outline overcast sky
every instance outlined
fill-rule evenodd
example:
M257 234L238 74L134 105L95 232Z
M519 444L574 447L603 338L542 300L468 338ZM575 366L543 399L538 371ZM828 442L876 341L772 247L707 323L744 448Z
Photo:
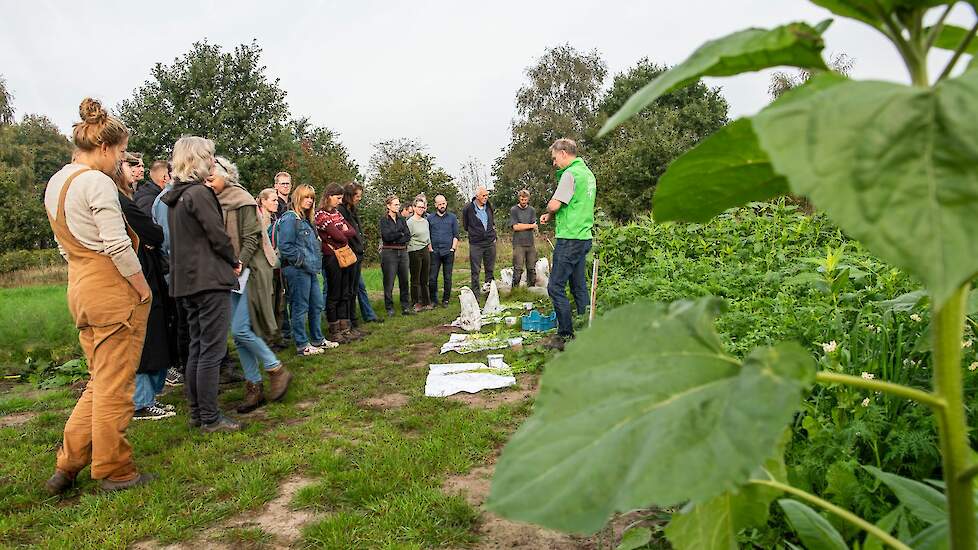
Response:
M187 1L143 2L103 1L68 2L4 0L0 31L0 71L13 93L16 113L45 113L66 132L77 118L79 100L91 94L114 107L147 79L154 62L170 63L203 38L229 49L256 38L263 49L269 76L281 79L292 113L335 130L363 168L376 142L404 136L422 141L448 172L456 174L461 163L472 156L489 166L509 140L516 91L524 82L524 69L548 47L566 42L584 52L596 47L608 64L610 75L623 71L645 55L657 63L678 64L703 41L752 26L766 27L797 20L815 23L830 14L802 0L560 1L537 2L502 0L483 2L416 0L412 2ZM867 27L838 20L826 34L827 53L844 52L855 58L854 77L906 81L904 68L890 45ZM708 81L721 86L735 116L754 113L767 102L768 72ZM960 5L949 20L970 26L974 15Z

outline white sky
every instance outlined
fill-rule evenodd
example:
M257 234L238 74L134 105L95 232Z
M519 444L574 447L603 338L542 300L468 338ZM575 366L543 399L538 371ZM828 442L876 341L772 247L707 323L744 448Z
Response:
M610 76L628 68L645 55L657 63L678 64L703 41L752 26L766 27L797 20L815 23L830 14L802 0L560 1L535 2L504 0L481 2L418 0L412 2L200 1L133 2L93 0L77 2L3 0L0 28L0 71L13 93L18 118L26 113L46 114L66 132L76 119L79 100L90 94L114 107L146 80L155 62L170 63L203 38L229 49L257 38L269 76L281 79L292 113L335 130L363 169L375 142L406 136L423 142L448 172L455 174L466 158L475 157L489 167L508 141L516 90L524 83L524 69L548 47L567 42L584 52L596 47L608 63ZM844 52L855 58L854 77L906 81L905 71L893 48L873 31L858 24L837 20L827 34L827 53ZM767 72L708 81L722 86L734 117L755 112L767 102ZM975 18L968 8L958 6L949 20L968 27ZM935 53L934 60L946 60L944 53Z

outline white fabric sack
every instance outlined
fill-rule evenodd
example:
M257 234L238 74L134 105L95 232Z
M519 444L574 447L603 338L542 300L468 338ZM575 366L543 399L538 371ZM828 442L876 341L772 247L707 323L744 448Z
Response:
M507 293L511 291L512 287L511 287L513 276L513 268L502 268L500 272L500 277L497 281L497 285L499 292Z
M536 282L536 286L545 289L547 288L549 281L550 268L549 263L546 257L539 258L535 265Z
M460 290L461 313L459 317L459 327L467 331L479 331L481 328L481 314L479 304L473 292L468 287L463 286Z
M516 385L516 380L507 365L503 364L503 368L493 369L482 363L457 363L455 364L429 365L429 371L425 386L425 395L431 397L443 397L452 395L460 392L475 393L485 389L497 389Z
M489 294L485 305L482 311L482 316L487 316L500 313L504 310L500 305L499 292L495 279L490 284Z

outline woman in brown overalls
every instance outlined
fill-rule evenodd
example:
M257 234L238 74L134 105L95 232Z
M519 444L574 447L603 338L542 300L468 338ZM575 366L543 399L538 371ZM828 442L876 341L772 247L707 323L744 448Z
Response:
M60 250L68 263L68 307L79 331L79 340L88 363L90 379L65 426L63 443L57 454L56 472L45 484L51 494L60 494L72 486L79 471L91 463L91 478L99 480L102 490L119 490L143 484L151 480L153 475L138 472L132 460L132 449L124 434L133 415L133 397L135 373L142 350L151 296L135 250L138 240L126 224L122 214L115 183L107 174L115 173L128 144L128 131L121 121L107 113L98 101L87 98L80 105L81 121L73 126L73 140L77 150L72 163L64 167L49 180L45 193L45 208Z

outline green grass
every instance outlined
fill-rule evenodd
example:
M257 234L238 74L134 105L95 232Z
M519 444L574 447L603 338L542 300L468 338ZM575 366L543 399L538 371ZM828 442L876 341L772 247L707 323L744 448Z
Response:
M54 360L62 362L80 355L77 333L67 307L67 298L64 284L8 289L0 289L0 352L0 372L6 372L14 366L21 364L29 357Z

